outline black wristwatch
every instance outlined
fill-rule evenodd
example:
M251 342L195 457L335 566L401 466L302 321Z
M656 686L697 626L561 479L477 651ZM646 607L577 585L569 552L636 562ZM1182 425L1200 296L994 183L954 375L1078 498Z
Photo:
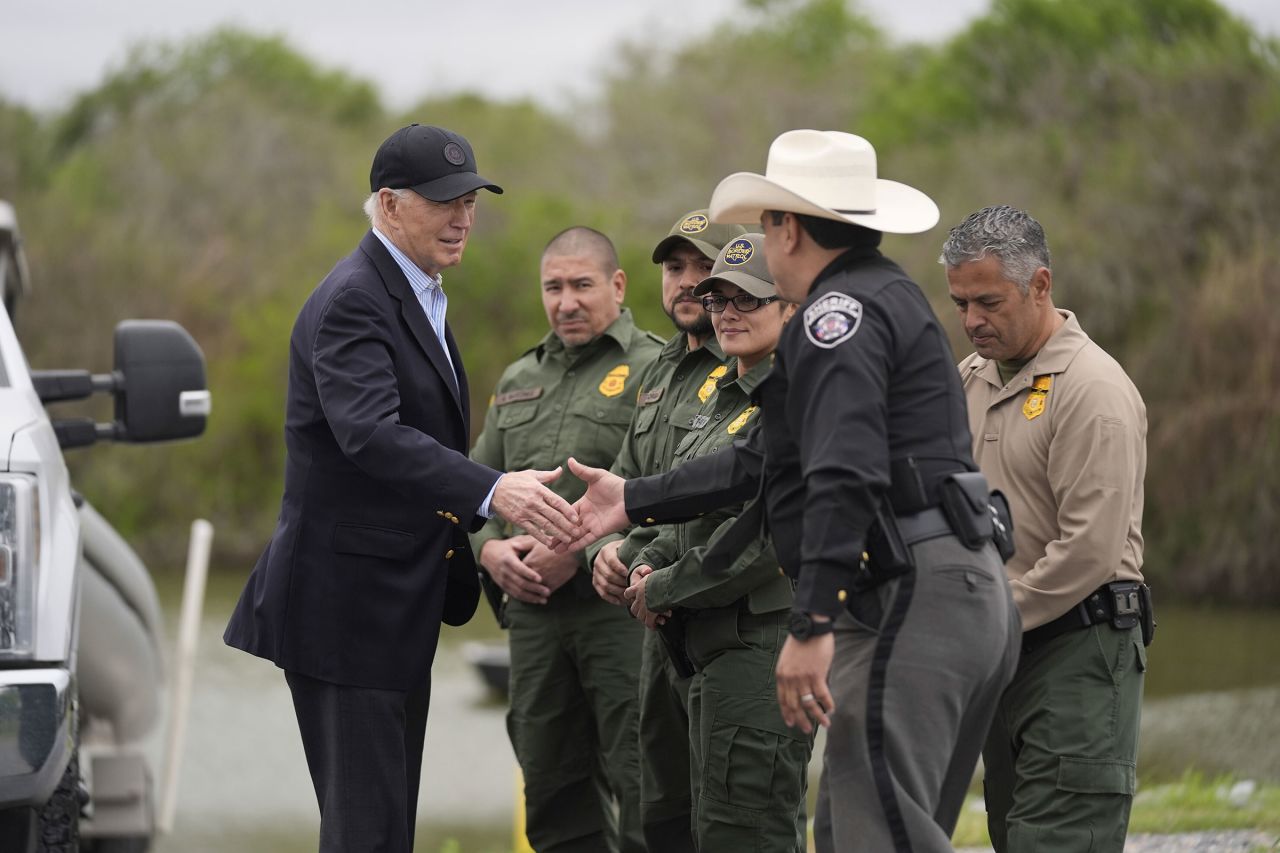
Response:
M823 635L832 632L834 628L834 620L816 621L807 613L794 613L790 615L789 633L798 639L803 641L815 636Z

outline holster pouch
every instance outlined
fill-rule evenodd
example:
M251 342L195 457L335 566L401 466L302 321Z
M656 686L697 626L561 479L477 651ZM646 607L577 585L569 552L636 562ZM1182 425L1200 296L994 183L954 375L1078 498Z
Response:
M990 492L985 476L979 472L964 472L948 475L940 484L939 495L942 508L955 535L970 550L979 550L993 537L994 531L993 517L989 505Z
M1112 626L1119 630L1128 630L1139 624L1142 611L1142 598L1141 589L1143 585L1137 582L1125 581L1121 582L1113 582L1107 585Z
M874 588L893 578L914 570L915 566L911 552L902 535L888 501L883 501L877 512L875 521L868 532L866 542L866 552L868 556L854 576L853 592L859 592Z
M679 676L686 679L692 677L696 671L687 653L686 642L686 625L687 615L683 610L675 609L665 621L657 627L657 632L667 654Z
M1016 553L1014 541L1014 530L1012 514L1007 499L1003 493L998 490L993 490L989 497L989 507L992 517L993 541L1003 562L1008 562Z
M1141 583L1139 591L1140 609L1140 622L1144 646L1149 646L1152 642L1157 624L1154 614L1151 589L1147 584Z

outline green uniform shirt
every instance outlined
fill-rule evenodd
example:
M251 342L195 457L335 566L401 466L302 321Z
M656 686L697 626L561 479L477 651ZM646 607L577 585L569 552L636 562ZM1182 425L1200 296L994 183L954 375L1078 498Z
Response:
M629 565L649 565L656 569L646 581L646 603L651 610L660 611L678 607L701 609L727 606L746 596L750 612L763 613L789 608L793 599L791 582L781 572L774 550L764 539L757 539L728 565L713 574L703 571L702 556L717 530L728 526L741 510L741 504L708 513L686 523L658 526L656 536ZM700 408L687 435L675 449L674 465L724 450L735 441L744 438L759 418L758 408L750 399L755 388L772 369L772 359L765 359L738 378L736 361L731 362L714 395Z
M688 433L703 404L714 395L716 381L728 372L723 352L714 336L709 337L698 349L688 350L688 335L680 331L668 341L643 375L635 401L636 407L629 429L611 469L613 473L627 479L665 472L671 467L677 447ZM628 532L617 557L628 566L642 548L657 535L659 529L637 527ZM604 544L620 537L612 535L596 543L587 550L588 566Z
M661 351L662 339L635 326L629 309L623 308L620 317L597 338L580 347L567 348L553 332L504 371L497 385L479 438L471 453L472 459L502 472L563 466L570 455L589 466L606 467L613 463L631 421L641 376ZM487 540L511 537L520 531L496 515L470 538L477 557ZM571 503L583 495L585 486L566 471L548 487Z

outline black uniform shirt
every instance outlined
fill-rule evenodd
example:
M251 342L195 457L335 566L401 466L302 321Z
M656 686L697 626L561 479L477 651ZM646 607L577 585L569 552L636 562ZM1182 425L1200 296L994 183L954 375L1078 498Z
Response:
M834 260L815 280L807 300L782 333L772 371L755 392L763 411L759 427L731 452L695 460L662 476L627 481L626 502L629 517L643 524L676 521L759 492L782 568L800 580L794 610L836 616L861 556L869 528L890 484L891 461L910 457L935 465L974 470L963 392L947 338L920 288L895 264L873 249L854 249ZM726 535L716 546L730 551L760 532L743 529L739 535ZM744 512L738 523L759 526L760 513Z

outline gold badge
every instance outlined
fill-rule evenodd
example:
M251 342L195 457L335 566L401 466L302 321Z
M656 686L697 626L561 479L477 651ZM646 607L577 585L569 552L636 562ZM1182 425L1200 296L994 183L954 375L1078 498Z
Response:
M1045 410L1047 396L1052 384L1052 375L1043 375L1035 378L1030 392L1022 408L1022 412L1025 418L1030 421L1041 415Z
M727 373L727 366L721 365L711 371L697 393L699 400L705 403L716 389L717 380Z
M615 367L609 371L598 387L599 392L605 397L616 397L623 392L626 380L629 375L629 366L624 364Z
M733 435L738 433L746 424L752 415L757 409L757 405L751 405L741 413L731 422L727 428L728 434Z

